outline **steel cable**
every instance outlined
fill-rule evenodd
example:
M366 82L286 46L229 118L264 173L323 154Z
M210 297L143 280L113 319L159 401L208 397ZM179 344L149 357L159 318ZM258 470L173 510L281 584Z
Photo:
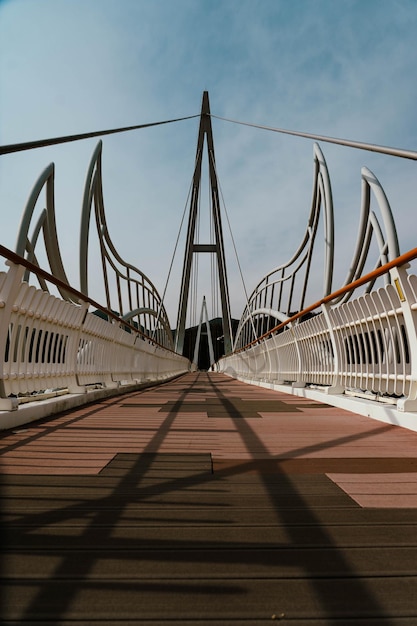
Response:
M273 127L225 118L211 114L211 117L224 121L278 133L313 139L319 141L331 143L365 150L409 159L413 160L417 160L417 151L408 150L383 146L339 138L335 138L311 133L289 130Z
M194 118L200 117L200 114L179 118L143 124L106 130L97 131L66 136L52 138L40 140L0 146L0 155L7 154L54 145L77 141L95 137L136 130L149 127L167 124Z

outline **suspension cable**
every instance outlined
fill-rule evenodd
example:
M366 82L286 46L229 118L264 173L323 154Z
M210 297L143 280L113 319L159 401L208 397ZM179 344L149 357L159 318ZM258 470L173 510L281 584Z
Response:
M213 166L216 172L217 181L224 210L231 238L234 251L243 287L246 300L246 303L250 318L253 332L256 339L258 337L257 333L255 329L252 313L249 306L249 301L246 287L237 250L235 243L228 214L225 203L223 194L218 175L217 176L216 165L214 161L213 155L210 154L212 161Z
M154 337L159 320L162 308L164 305L164 301L171 273L173 266L176 253L182 229L192 188L193 184L193 179L192 177L188 192L183 212L173 252L163 293L159 306L157 317L156 319L154 332L152 338Z
M211 117L224 121L274 132L296 136L313 139L319 141L331 143L365 150L409 159L413 160L417 160L417 152L415 151L401 149L350 140L319 135L311 133L283 129L225 118L211 114Z
M86 133L72 135L20 143L0 146L0 155L44 147L53 145L66 143L101 136L124 132L171 123L200 117L200 114L156 122L113 129L97 131Z

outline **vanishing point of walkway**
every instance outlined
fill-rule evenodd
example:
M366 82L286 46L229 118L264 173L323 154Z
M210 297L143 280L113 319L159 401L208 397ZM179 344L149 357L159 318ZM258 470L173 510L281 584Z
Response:
M1 434L0 445L3 542L1 624L74 625L91 624L132 626L137 624L260 625L276 620L296 626L417 625L417 433L378 422L326 405L247 385L215 373L188 374L172 382L103 401Z

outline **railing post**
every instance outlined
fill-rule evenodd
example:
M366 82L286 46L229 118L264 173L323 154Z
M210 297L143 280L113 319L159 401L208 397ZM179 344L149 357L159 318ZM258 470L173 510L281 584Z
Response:
M18 398L7 398L4 383L4 374L5 368L4 366L7 342L9 337L10 323L10 316L14 306L21 284L25 269L23 266L17 265L9 261L5 261L9 268L0 293L0 410L9 411L18 409ZM9 359L12 357L9 353Z
M325 302L320 306L327 325L328 330L333 352L333 374L334 376L332 385L326 388L325 392L332 395L344 393L345 389L343 385L340 382L340 353L331 317L330 308Z
M415 303L415 296L409 282L407 270L410 266L406 264L402 266L394 268L390 271L393 283L397 291L401 305L406 333L409 344L410 372L410 385L407 398L400 398L397 403L397 409L402 412L411 411L417 411L417 311L413 310L412 303Z
M83 328L88 312L89 307L88 302L84 301L80 303L81 309L83 311L82 318L78 327L76 330L75 340L72 347L72 353L70 357L73 361L73 367L72 371L74 372L73 382L68 384L68 393L73 394L81 394L86 393L86 385L79 385L79 353Z
M300 380L304 377L302 367L302 358L301 351L298 340L296 331L291 323L287 332L291 332L294 343L295 351L297 355L297 367L296 380L292 384L292 388L303 388L306 386L306 382L304 380Z

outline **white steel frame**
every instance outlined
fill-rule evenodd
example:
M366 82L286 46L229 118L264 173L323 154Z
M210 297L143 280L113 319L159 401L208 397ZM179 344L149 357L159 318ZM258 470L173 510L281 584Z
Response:
M395 404L399 411L417 411L417 276L408 272L408 261L417 257L417 248L351 284L324 298L317 306L322 310L318 314L305 321L299 321L303 315L303 311L244 348L220 360L216 370L250 382L262 381L277 384L291 384L297 387L318 386L330 394L355 393L360 395L367 393L369 397ZM332 308L331 304L346 292L389 271L393 283ZM318 307L311 306L306 311L310 312Z
M296 311L301 311L305 306L305 298L310 275L312 257L318 231L319 218L322 210L324 215L323 245L324 249L323 288L323 297L329 296L332 290L335 249L334 228L334 208L329 173L325 159L318 145L314 144L314 173L311 209L304 236L298 248L289 261L279 266L266 274L254 289L243 312L234 341L234 350L241 348L289 317ZM391 209L383 188L374 174L364 166L361 173L362 190L360 218L356 245L348 274L342 286L350 284L362 275L369 254L372 238L374 236L379 253L375 263L377 268L398 257L400 253L396 229ZM332 301L332 306L348 301L353 292L348 290ZM372 193L376 200L380 219L371 207ZM375 283L371 279L365 290L370 293ZM392 282L388 272L384 276L385 284Z
M217 370L250 382L290 385L295 388L316 387L330 394L365 394L394 405L402 412L417 411L417 277L409 272L408 262L417 257L417 249L400 256L395 224L387 198L377 178L366 168L362 168L362 200L357 244L343 288L332 294L334 250L333 204L329 173L321 149L315 143L313 197L305 235L292 258L267 274L256 286L243 313L234 343L235 352L218 361ZM190 362L171 350L172 334L163 303L151 281L138 269L122 260L115 249L108 234L104 210L101 173L101 141L93 154L87 174L82 210L80 242L80 292L68 284L60 253L55 221L53 163L46 168L34 186L22 217L15 254L0 246L0 251L8 260L9 270L0 274L0 410L7 411L17 408L20 397L52 388L83 394L89 386L117 387L124 382L158 381L189 371ZM88 297L88 257L90 217L93 206L101 252L106 301L104 309ZM312 256L322 209L323 213L325 254L322 301L304 309ZM322 137L323 140L415 159L417 154ZM211 134L210 112L205 91L202 105L200 141ZM42 232L51 273L39 269L36 255L36 244ZM375 270L361 279L373 236L378 248ZM44 187L46 191L46 208L39 217L30 239L29 232L37 200ZM190 238L189 252L215 252L211 245L199 246ZM106 314L106 320L88 311L91 304ZM52 296L47 289L50 281L58 288L60 297ZM110 294L109 272L115 277L116 293ZM375 197L379 211L379 219L371 207L371 196ZM37 275L40 288L29 285L30 275ZM354 289L365 284L365 294L357 296ZM382 277L383 287L375 288L377 277ZM289 133L314 138L318 137L293 131ZM314 311L310 319L304 317Z
M188 371L190 364L187 359L152 340L127 322L108 311L109 321L87 311L90 304L98 305L71 288L71 295L80 297L80 304L59 298L22 280L25 270L25 266L10 262L9 271L0 273L0 410L9 411L18 408L19 397L50 389L65 389L70 393L86 393L90 385L112 388L125 384L164 380ZM56 279L50 275L51 281L56 283Z
M172 332L164 305L156 288L146 275L136 267L124 261L113 244L108 231L105 214L102 184L102 142L99 141L94 151L87 172L81 214L80 241L80 290L84 296L88 296L88 265L91 213L94 207L94 221L99 242L102 267L102 279L106 302L106 308L111 311L118 311L119 315L139 328L148 336L170 349L174 348ZM18 233L15 252L38 266L36 252L39 236L42 232L51 273L63 283L69 285L61 255L56 228L54 186L55 168L53 163L44 169L33 187L23 213ZM29 233L38 199L45 187L46 207L39 216L30 238ZM58 288L62 299L73 301L71 294L62 284ZM39 284L43 290L48 290L47 282L38 276ZM24 280L29 281L31 272L27 268L24 275ZM111 288L111 277L116 288ZM100 276L95 276L95 284Z

